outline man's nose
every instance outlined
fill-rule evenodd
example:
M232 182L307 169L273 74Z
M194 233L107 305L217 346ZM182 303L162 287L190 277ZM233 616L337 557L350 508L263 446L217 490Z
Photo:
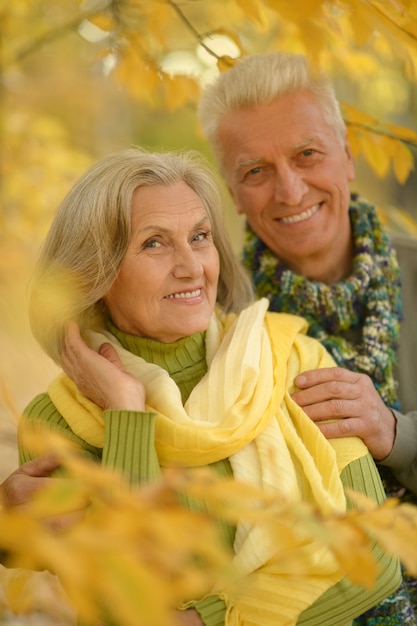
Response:
M276 175L274 196L276 201L291 206L296 206L300 204L304 196L308 190L308 185L305 181L302 173L289 166L281 167L277 171Z

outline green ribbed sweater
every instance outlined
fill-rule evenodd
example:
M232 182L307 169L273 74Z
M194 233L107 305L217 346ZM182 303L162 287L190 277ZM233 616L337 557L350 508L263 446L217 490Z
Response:
M22 422L27 422L40 420L82 446L86 454L96 462L122 471L132 486L158 479L161 473L154 443L154 431L156 415L152 413L115 410L105 411L105 441L103 449L93 447L75 435L52 403L47 392L36 397L25 410ZM391 593L401 583L398 562L375 548L374 555L382 569L377 584L371 592L356 586L344 579L328 590L312 605L302 613L297 623L303 626L347 626L353 618L376 604ZM185 338L171 344L167 344L126 334L109 324L109 328L125 348L148 361L156 364L166 369L180 389L184 404L194 387L207 371L205 355L205 333ZM379 477L373 461L369 455L355 461L345 468L341 476L344 486L366 494L380 502L385 498ZM195 607L206 626L224 626L226 608L223 600L216 596L196 602ZM219 477L226 477L232 474L229 462L225 459L210 466ZM228 546L233 544L234 528L223 524L221 529ZM21 464L32 458L30 451L23 448L19 442L19 455Z

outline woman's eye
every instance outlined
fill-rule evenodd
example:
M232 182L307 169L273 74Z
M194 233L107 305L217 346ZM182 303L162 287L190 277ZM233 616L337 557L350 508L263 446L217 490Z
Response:
M148 249L150 248L151 249L159 247L160 243L155 239L149 239L151 240L147 240L143 245L143 248Z
M201 241L202 241L207 238L208 234L206 231L200 231L202 232L198 232L194 237L193 240L198 242Z

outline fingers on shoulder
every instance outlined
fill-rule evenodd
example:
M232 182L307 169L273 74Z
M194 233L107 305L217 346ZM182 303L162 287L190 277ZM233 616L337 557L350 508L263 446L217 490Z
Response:
M320 428L323 434L326 438L341 438L355 436L359 436L358 425L355 419L339 419L336 421L320 425Z

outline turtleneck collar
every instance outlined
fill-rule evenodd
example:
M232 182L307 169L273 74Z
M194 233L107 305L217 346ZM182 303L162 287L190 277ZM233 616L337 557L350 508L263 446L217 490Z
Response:
M116 327L111 320L106 320L106 325L109 331L115 336L125 349L149 362L159 366L166 370L179 387L185 402L192 389L204 375L207 371L205 340L205 332L199 333L183 338L171 343L165 343L155 340L125 333Z

